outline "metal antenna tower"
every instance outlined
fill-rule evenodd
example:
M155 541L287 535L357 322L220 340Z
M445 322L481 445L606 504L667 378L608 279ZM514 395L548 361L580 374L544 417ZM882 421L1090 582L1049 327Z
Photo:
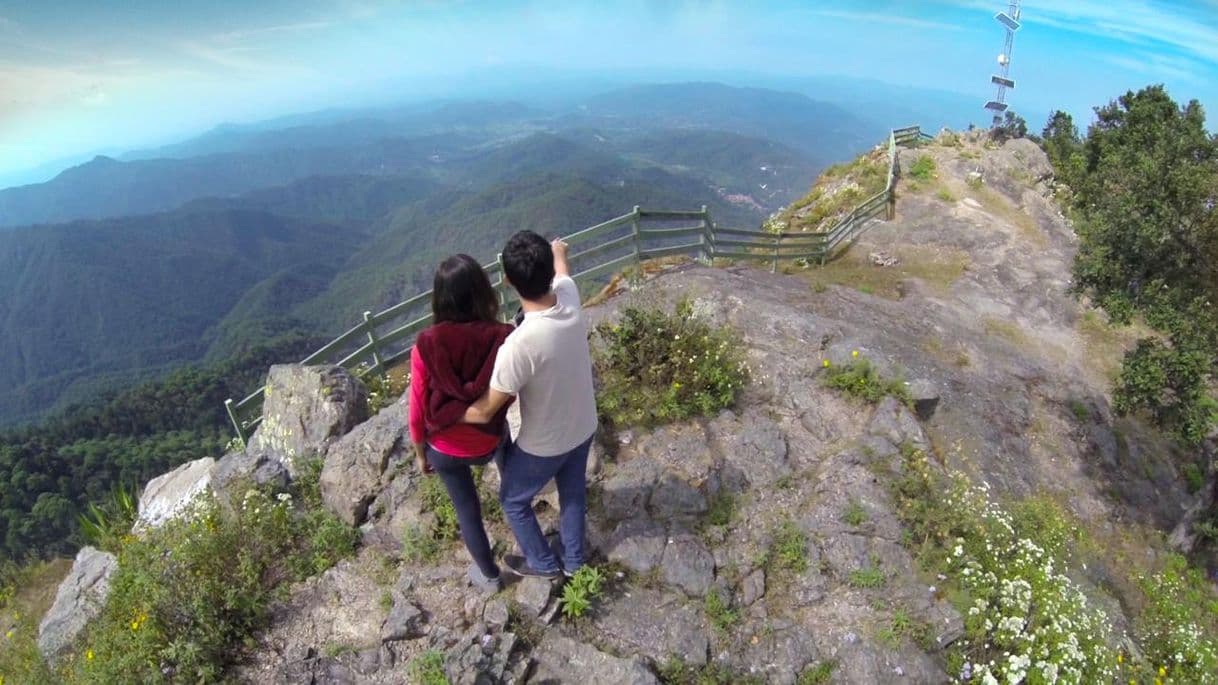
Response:
M997 86L997 91L995 99L985 103L985 109L993 111L993 124L996 126L1002 123L1002 113L1006 111L1008 107L1005 101L1006 91L1015 87L1015 81L1009 78L1009 73L1015 33L1020 27L1020 0L1010 0L1008 12L1000 12L995 15L995 19L1005 28L1005 34L1003 50L998 56L999 74L991 76L991 82Z

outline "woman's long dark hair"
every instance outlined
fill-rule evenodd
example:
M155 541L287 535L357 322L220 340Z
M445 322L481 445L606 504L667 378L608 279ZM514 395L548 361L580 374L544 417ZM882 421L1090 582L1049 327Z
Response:
M434 277L432 303L433 323L450 322L497 321L498 309L498 299L485 272L477 261L465 254L457 254L446 259L438 266Z

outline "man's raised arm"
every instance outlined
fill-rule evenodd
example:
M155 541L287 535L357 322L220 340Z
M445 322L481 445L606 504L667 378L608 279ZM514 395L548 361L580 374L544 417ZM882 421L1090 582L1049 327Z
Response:
M570 271L568 261L568 245L560 237L551 242L551 246L554 259L554 266L555 276L570 276Z

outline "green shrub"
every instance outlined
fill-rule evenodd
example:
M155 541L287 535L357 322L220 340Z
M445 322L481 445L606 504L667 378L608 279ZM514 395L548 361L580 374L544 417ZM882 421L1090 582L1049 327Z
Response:
M773 570L789 571L798 574L803 573L807 568L807 535L795 525L791 519L785 517L775 528L772 534L772 542L766 558L767 565Z
M698 666L688 664L675 657L671 657L659 666L657 675L660 682L666 685L761 685L764 681L756 676L736 672L727 666L719 663L711 662Z
M730 597L726 599L720 594L720 590L712 587L706 594L704 602L704 610L708 620L715 629L721 633L726 634L740 619L739 612L730 606Z
M818 662L814 665L805 668L800 674L795 685L826 685L830 682L837 665L834 660Z
M436 650L429 650L420 654L411 660L408 671L410 676L412 685L449 685L450 681L447 676L444 666L445 657L443 653Z
M567 580L563 587L561 601L561 606L564 616L571 618L577 618L584 615L591 607L594 600L600 596L603 588L604 574L598 569L590 565L586 565L578 569L572 577Z
M946 203L952 203L956 201L955 197L947 188L942 188L936 193L936 197L940 200Z
M113 489L107 499L100 505L93 502L89 503L84 513L79 516L79 527L81 534L88 543L100 549L113 553L120 549L125 537L129 535L138 514L138 499L133 490L120 484Z
M731 523L736 511L736 501L733 495L725 490L720 490L710 501L704 520L707 525L716 526L725 526Z
M597 346L595 364L599 379L598 406L604 422L611 426L653 426L701 415L710 415L732 405L749 376L739 336L728 329L716 329L695 315L690 301L682 300L671 314L655 309L625 308L618 323L601 323L595 331L602 344Z
M198 498L184 515L121 547L108 601L92 625L76 661L75 677L91 682L219 682L226 666L240 654L241 647L264 623L266 610L279 584L318 573L353 551L357 534L323 509L296 511L292 494L251 490L230 510L208 496ZM297 490L298 499L307 500L316 495Z
M1181 474L1185 481L1187 489L1190 494L1195 494L1201 490L1204 486L1205 480L1205 475L1201 467L1195 462L1185 462L1181 467Z
M1147 601L1137 623L1142 648L1151 670L1165 669L1172 683L1218 683L1218 598L1202 571L1191 567L1183 556L1169 555L1164 566L1158 573L1142 576L1138 580Z
M911 177L920 181L930 181L935 177L936 165L934 159L927 155L920 155L911 166L909 173Z
M855 527L860 526L868 520L868 515L866 509L856 500L851 500L849 504L843 513L841 519L842 522Z
M418 564L431 564L438 560L443 550L441 544L435 537L430 529L425 529L413 524L404 527L402 541L402 557L405 561Z
M918 558L933 571L947 577L942 581L965 617L965 636L955 645L959 652L951 656L952 676L981 683L991 678L1001 682L1113 682L1117 665L1116 654L1109 650L1109 623L1103 611L1091 605L1079 587L1066 575L1068 543L1073 533L1060 508L1045 498L1017 504L1011 514L992 500L986 487L971 487L963 474L943 474L933 468L922 450L904 450L904 473L892 483L899 514L911 531L907 543L917 545Z
M459 529L455 508L441 479L435 474L424 476L420 485L420 493L423 511L431 511L435 517L435 525L432 531L434 537L441 542L446 542L454 540L458 537Z
M876 562L872 559L872 565L851 571L848 578L848 582L851 587L862 589L871 589L881 587L886 583L887 579L886 575Z
M870 403L874 403L890 395L907 404L911 402L909 391L902 379L888 379L881 377L878 371L868 359L859 356L846 365L832 365L825 359L825 368L824 381L827 386Z

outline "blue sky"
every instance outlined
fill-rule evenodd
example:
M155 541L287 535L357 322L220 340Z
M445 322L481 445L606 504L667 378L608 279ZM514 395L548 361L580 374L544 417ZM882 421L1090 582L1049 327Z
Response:
M248 121L304 110L466 95L482 75L539 69L647 73L749 71L798 76L833 75L870 78L964 93L983 102L993 94L988 83L1003 32L990 17L1007 3L984 0L943 0L847 2L689 0L602 2L319 0L197 0L191 4L151 0L0 0L0 174L97 151L116 151L183 138L225 121ZM1019 85L1009 101L1038 129L1051 108L1061 107L1086 120L1091 106L1148 83L1164 82L1177 100L1198 99L1218 118L1218 0L1026 0L1011 73Z

